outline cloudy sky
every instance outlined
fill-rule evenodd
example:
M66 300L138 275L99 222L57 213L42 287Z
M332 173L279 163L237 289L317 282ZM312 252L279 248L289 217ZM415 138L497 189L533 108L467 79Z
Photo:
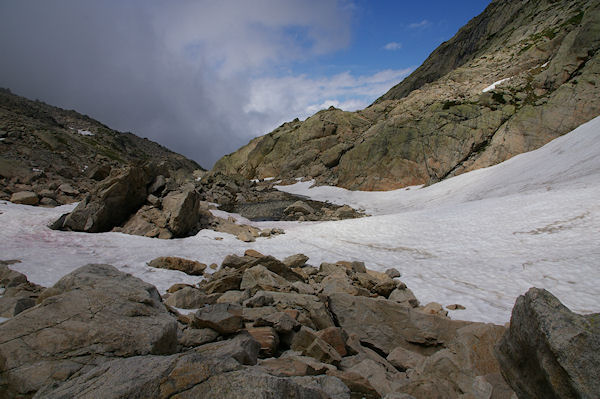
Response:
M0 4L0 87L10 88L14 93L87 114L116 129L152 139L210 168L217 159L281 124L297 117L303 119L330 104L348 111L364 108L419 66L433 49L454 35L458 29L487 6L489 0L442 1L300 0L51 0L2 0Z

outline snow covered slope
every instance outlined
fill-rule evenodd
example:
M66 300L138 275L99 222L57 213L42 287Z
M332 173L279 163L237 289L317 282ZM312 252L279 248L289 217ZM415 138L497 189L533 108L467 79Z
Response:
M231 236L204 230L194 237L167 241L114 233L92 234L51 231L44 225L67 211L67 207L48 209L0 203L0 259L21 259L22 263L10 266L28 275L36 283L51 285L66 273L86 263L110 263L151 283L163 291L175 282L196 282L197 278L179 272L153 269L145 263L157 256L177 255L209 263L220 263L224 256L232 252L241 253L248 248L279 257L301 252L310 257L310 263L317 265L323 261L362 260L371 268L382 270L395 266L403 274L402 278L422 302L436 301L444 305L461 303L467 310L450 312L453 318L503 323L509 320L514 300L532 286L547 288L576 312L600 312L600 150L600 116L538 150L517 156L502 164L461 175L426 188L414 188L387 192L355 192L329 187L309 188L309 182L281 188L320 199L362 207L374 216L337 222L260 222L255 225L284 227L287 234L251 243L242 243Z

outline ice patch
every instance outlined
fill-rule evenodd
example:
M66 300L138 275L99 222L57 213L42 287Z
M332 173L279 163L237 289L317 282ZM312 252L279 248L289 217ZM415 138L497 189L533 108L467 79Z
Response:
M511 79L513 77L508 77L510 78L505 78L495 82L489 86L483 89L482 92L484 93L495 89L496 87L497 86L506 81Z

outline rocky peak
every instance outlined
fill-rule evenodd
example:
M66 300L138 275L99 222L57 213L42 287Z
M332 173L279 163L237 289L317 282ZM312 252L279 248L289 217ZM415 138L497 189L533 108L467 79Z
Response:
M295 121L281 126L273 132L253 140L246 146L220 160L213 169L229 173L240 173L249 178L275 177L280 178L313 178L320 184L336 185L352 189L385 190L435 182L461 173L501 162L517 154L535 149L600 114L598 102L598 86L600 34L600 5L581 0L559 1L493 1L481 15L474 18L451 39L443 44L412 74L366 109L354 113L333 109L323 110L303 122Z

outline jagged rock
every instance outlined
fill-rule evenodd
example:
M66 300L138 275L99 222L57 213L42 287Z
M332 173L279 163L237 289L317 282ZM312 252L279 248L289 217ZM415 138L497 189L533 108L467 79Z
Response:
M146 186L150 178L146 170L140 167L129 167L118 175L100 182L97 188L82 201L78 205L72 212L65 217L62 225L53 225L54 228L88 232L99 232L108 231L122 223L144 203L147 195Z
M206 306L195 313L192 322L194 327L206 328L210 328L222 334L228 334L235 333L243 327L242 309L239 305L231 304L215 304Z
M372 289L372 291L386 298L388 298L392 292L396 289L396 282L390 279L391 280L383 281L375 285Z
M291 345L291 349L300 352L304 355L312 357L321 362L333 364L339 364L341 357L337 351L317 335L315 331L307 327L303 326L293 337Z
M260 361L260 365L264 368L271 374L278 376L297 376L318 375L326 373L327 369L324 363L317 362L314 359L302 356L281 356L283 357L267 359ZM320 365L316 367L315 365Z
M250 257L258 259L265 257L265 255L264 255L259 252L255 250L249 249L248 249L244 252L244 256Z
M296 254L285 258L283 262L287 267L292 268L301 267L305 265L307 260L309 259L306 255L300 254Z
M501 366L502 374L520 398L592 398L597 396L600 391L600 380L597 375L600 368L600 314L580 315L573 313L548 291L532 287L526 294L518 297L512 312L510 325L497 347L496 355Z
M321 282L322 289L324 294L329 295L333 293L345 293L356 296L357 295L369 296L369 292L361 287L357 287L353 284L351 279L345 274L335 273L326 276Z
M162 207L163 211L167 217L169 230L173 233L174 237L183 237L195 233L199 229L199 225L204 219L204 224L213 217L208 210L200 210L200 196L195 190L180 192L172 192L163 198L162 203Z
M225 303L242 304L242 302L250 298L250 291L248 290L241 291L235 290L231 290L221 294L215 303Z
M262 265L259 264L244 271L239 289L244 290L248 289L251 293L255 293L260 290L267 291L278 291L289 290L290 284L287 280L272 272Z
M246 369L216 375L186 392L180 398L218 398L245 399L250 397L263 398L276 398L291 397L300 399L327 398L332 396L327 394L321 386L304 386L304 384L297 383L294 379L273 376L257 368L248 368ZM349 395L336 397L340 399L349 399Z
M35 192L29 191L19 191L21 192L16 192L11 195L10 201L17 204L30 205L36 205L40 202L38 196Z
M39 391L35 398L98 397L112 399L128 397L149 398L190 397L188 392L212 377L233 371L243 369L244 365L256 364L257 343L247 336L237 336L230 340L204 345L185 353L167 356L137 356L121 359L116 359L97 366L57 387L50 385Z
M279 344L279 337L277 333L274 328L266 326L268 327L252 327L247 329L248 333L260 344L260 349L259 354L261 358L271 357L275 355L277 351Z
M365 359L349 369L347 371L363 376L376 391L381 396L394 392L401 386L406 383L406 377L401 375L401 373L390 371L380 364L371 359Z
M354 394L361 398L370 399L376 399L380 398L380 395L370 383L368 379L364 376L352 371L328 370L327 375L339 378Z
M425 356L412 351L410 351L402 347L398 347L393 350L389 354L386 359L395 367L400 370L404 371L408 369L415 369L421 365L425 360Z
M390 300L401 304L415 308L419 306L419 302L412 291L408 288L400 289L398 288L391 292L388 298Z
M190 286L186 286L172 293L165 301L166 304L177 308L188 309L197 309L207 305L211 305L215 304L222 294L205 294L200 290Z
M240 257L236 255L232 254L231 255L227 255L223 260L221 266L222 269L229 268L227 267L237 269L249 263L253 260L249 257L243 256L245 257Z
M182 331L181 335L178 339L180 345L184 347L196 347L208 343L215 341L220 335L218 332L209 328L202 328L198 329L194 328L187 328Z
M395 348L400 346L420 352L431 352L450 341L456 335L456 330L468 324L467 322L455 321L434 315L425 314L388 300L351 296L347 294L336 293L329 296L329 309L335 316L341 327L349 333L354 333L358 335L361 341L369 344L388 355Z
M341 357L347 356L344 334L342 329L338 327L330 327L322 330L317 331L317 336L327 343L336 350Z
M1 389L8 395L31 395L45 384L63 381L86 366L99 364L113 357L152 354L173 354L177 347L177 322L167 312L156 289L150 285L109 265L88 265L80 268L62 278L52 287L60 293L47 298L39 305L0 324L0 373Z
M178 257L158 257L149 262L148 265L152 267L172 270L176 270L181 271L187 274L192 275L199 276L203 274L207 266L207 265L199 262Z
M21 273L10 269L8 265L15 263L19 263L19 261L0 261L0 317L12 317L36 305L37 301L44 289L43 287L28 281L26 276Z
M254 324L256 327L265 326L270 326L275 328L278 333L290 333L300 328L300 324L286 312L277 312L267 315L264 317L257 318Z
M311 327L318 330L334 326L334 324L324 303L319 300L319 298L313 295L307 295L292 293L282 293L278 292L258 291L254 297L244 303L244 306L248 306L248 301L258 302L258 301L273 305L281 309L292 309L299 310L304 319L298 321Z
M166 178L162 175L157 175L151 185L149 186L148 191L149 194L157 194L164 189L167 183Z

